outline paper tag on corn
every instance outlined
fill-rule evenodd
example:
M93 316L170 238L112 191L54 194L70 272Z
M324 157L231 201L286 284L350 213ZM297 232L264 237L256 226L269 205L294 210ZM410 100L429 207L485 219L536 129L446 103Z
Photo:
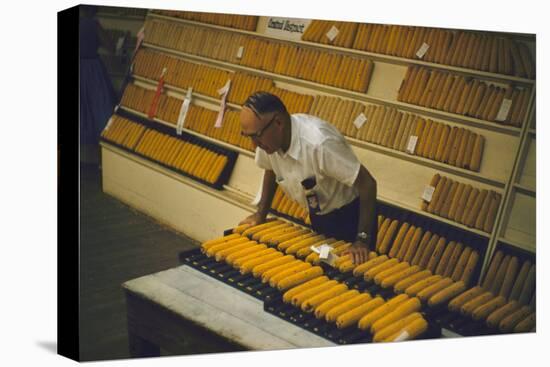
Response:
M360 113L357 117L353 123L356 127L358 129L360 129L364 124L367 120L367 117L362 113Z
M240 46L238 49L236 57L238 58L236 59L241 59L243 54L244 48L244 46Z
M407 152L411 154L414 154L415 148L418 140L418 136L413 136L410 136L407 147Z
M397 342L408 340L409 336L409 333L406 331L404 331L396 337L396 338L392 341Z
M338 35L339 31L335 26L332 26L330 30L326 33L327 39L328 37L330 41L333 41L336 37Z
M417 57L419 58L423 58L423 57L426 53L428 50L430 46L426 43L423 43L419 49L418 50L416 54Z
M432 199L434 191L435 191L435 187L427 185L425 188L422 195L422 199L429 203Z
M503 100L496 117L496 121L502 121L506 120L510 110L512 102L512 99L505 99L507 98L503 99Z

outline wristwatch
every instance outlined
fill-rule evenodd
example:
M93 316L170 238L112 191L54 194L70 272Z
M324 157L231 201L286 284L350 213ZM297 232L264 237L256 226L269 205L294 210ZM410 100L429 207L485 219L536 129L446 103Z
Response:
M367 243L369 238L370 238L369 233L368 235L365 231L357 233L356 240L366 243Z

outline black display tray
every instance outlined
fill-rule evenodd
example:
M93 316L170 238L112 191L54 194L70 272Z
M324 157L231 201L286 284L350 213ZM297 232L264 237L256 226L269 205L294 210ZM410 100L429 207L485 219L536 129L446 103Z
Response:
M218 262L213 258L207 257L199 248L178 253L180 263L185 264L262 301L265 311L328 340L336 344L347 344L368 343L372 341L372 335L368 332L352 327L340 330L333 324L316 318L310 313L306 313L291 305L283 303L281 292L249 274L243 275L231 266L222 262ZM429 328L425 333L416 339L436 338L441 336L441 329L438 324L429 323ZM351 281L350 274L343 274L329 267L325 270L327 275L332 279L343 281ZM362 286L361 282L355 282L358 288Z
M228 160L216 182L211 183L171 166L165 164L112 141L103 137L100 139L123 150L131 153L181 175L192 179L200 183L218 190L222 190L224 185L228 182L234 167L238 154L237 152L218 145L194 135L184 132L179 136L174 128L162 125L158 123L131 113L122 109L118 109L116 114L123 117L152 129L181 140L194 144L218 154L226 156Z

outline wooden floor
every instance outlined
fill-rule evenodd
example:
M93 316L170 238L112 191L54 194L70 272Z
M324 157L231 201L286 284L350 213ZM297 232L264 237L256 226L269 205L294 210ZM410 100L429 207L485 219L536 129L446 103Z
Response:
M127 340L125 300L120 285L127 280L178 266L178 252L198 246L196 242L163 226L102 192L99 169L84 164L81 168L81 193L80 212L81 232L80 255L80 281L81 287L80 310L80 329L81 361L129 358ZM193 351L195 353L214 352L216 348L208 341L199 341L198 345L205 345ZM197 346L197 341L193 341L193 345Z

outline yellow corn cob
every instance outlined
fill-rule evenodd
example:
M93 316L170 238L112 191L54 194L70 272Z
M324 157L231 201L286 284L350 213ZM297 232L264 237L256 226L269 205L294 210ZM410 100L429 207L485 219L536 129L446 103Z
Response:
M418 298L414 297L405 301L398 306L392 311L388 313L384 316L380 318L372 324L370 329L373 335L375 334L391 324L392 323L407 316L412 313L420 311L421 307L421 303Z
M262 274L262 282L264 283L268 283L271 279L271 278L279 273L295 266L302 263L302 261L298 259L294 258L294 260L278 265L267 270ZM291 255L285 255L288 256L293 256Z
M291 302L293 296L294 296L308 289L310 289L330 280L325 276L320 276L318 277L313 279L309 281L291 289L287 291L283 294L283 302L287 303Z
M230 265L232 265L234 260L263 250L267 249L267 246L263 244L257 244L259 245L250 246L241 250L235 251L227 251L223 254L220 252L216 254L216 260L218 261L225 260Z
M358 326L361 330L365 330L370 329L373 324L378 320L383 317L387 314L392 311L399 305L408 300L410 298L405 294L400 294L377 308L373 310L364 316L359 320Z
M428 327L427 321L423 318L416 318L408 324L404 326L402 330L383 340L385 342L389 342L397 340L395 338L401 337L405 332L407 336L406 339L413 339L420 335L426 331Z
M415 265L414 266L410 266L402 270L392 274L386 277L382 280L380 284L383 288L387 288L392 287L400 281L420 271L421 269L419 266Z
M277 258L268 262L261 264L255 266L252 270L253 276L256 277L260 277L267 271L278 266L286 264L295 260L296 260L294 256L290 255L285 255L285 256Z
M291 304L297 307L300 307L303 302L307 299L316 294L318 294L330 288L339 283L335 280L327 280L318 285L311 287L296 293L291 296Z
M428 306L434 307L440 304L447 302L464 291L466 287L463 281L458 281L440 290L429 297L428 302Z
M339 295L331 298L318 305L315 309L314 313L316 318L323 318L327 312L338 305L342 304L355 297L361 294L356 290L349 290Z
M425 279L433 275L432 274L429 270L423 270L409 276L397 282L394 287L394 291L398 293L403 293L410 286L421 280Z
M397 273L407 269L411 267L410 266L408 262L400 262L395 265L388 268L387 269L382 271L375 275L374 280L376 284L380 284L387 278Z
M275 250L271 248L265 248L265 249L254 252L247 255L241 256L237 258L232 259L231 265L236 269L239 269L243 263L252 259L264 256L275 252L277 250ZM226 262L228 261L226 257Z
M278 257L282 257L284 255L280 252L276 251L275 252L261 257L252 259L247 261L242 264L240 268L240 272L243 274L247 274L251 272L253 267L257 265L274 259Z
M397 264L399 260L394 258L386 261L372 268L366 272L364 274L364 279L367 281L371 282L377 274Z
M414 296L418 294L419 292L425 288L430 286L440 281L443 278L439 275L434 275L427 278L421 280L413 284L407 288L405 289L405 293L409 295L410 296Z
M344 284L338 284L328 289L305 300L301 305L301 309L305 312L310 312L320 305L326 301L330 299L338 296L348 291L348 287Z
M336 322L337 328L342 329L354 325L363 317L379 307L385 304L385 302L382 298L377 296L369 301L346 312L337 317Z
M385 254L380 256L376 257L362 264L361 264L354 269L353 274L356 276L360 276L370 269L388 260L388 258Z
M405 317L394 322L385 327L374 334L373 339L374 342L380 342L389 337L403 330L406 325L417 319L423 318L419 312L413 312Z
M217 251L237 245L251 241L247 238L243 237L240 237L226 242L219 243L209 247L206 251L206 255L209 257L214 256Z
M277 284L277 288L282 291L310 280L318 276L323 274L322 268L318 266L313 266L313 267L298 273L285 278Z
M347 312L368 302L372 299L371 295L367 293L361 293L354 296L347 301L341 302L326 311L324 317L327 322L336 322L337 318ZM318 317L316 309L316 317L320 318L322 315L320 312Z
M272 287L276 288L280 281L288 277L311 268L311 264L301 261L294 265L276 274L269 279L269 283Z
M233 233L233 234L226 235L226 236L206 241L202 243L201 248L202 252L205 252L209 248L215 245L235 239L242 237L237 233Z

